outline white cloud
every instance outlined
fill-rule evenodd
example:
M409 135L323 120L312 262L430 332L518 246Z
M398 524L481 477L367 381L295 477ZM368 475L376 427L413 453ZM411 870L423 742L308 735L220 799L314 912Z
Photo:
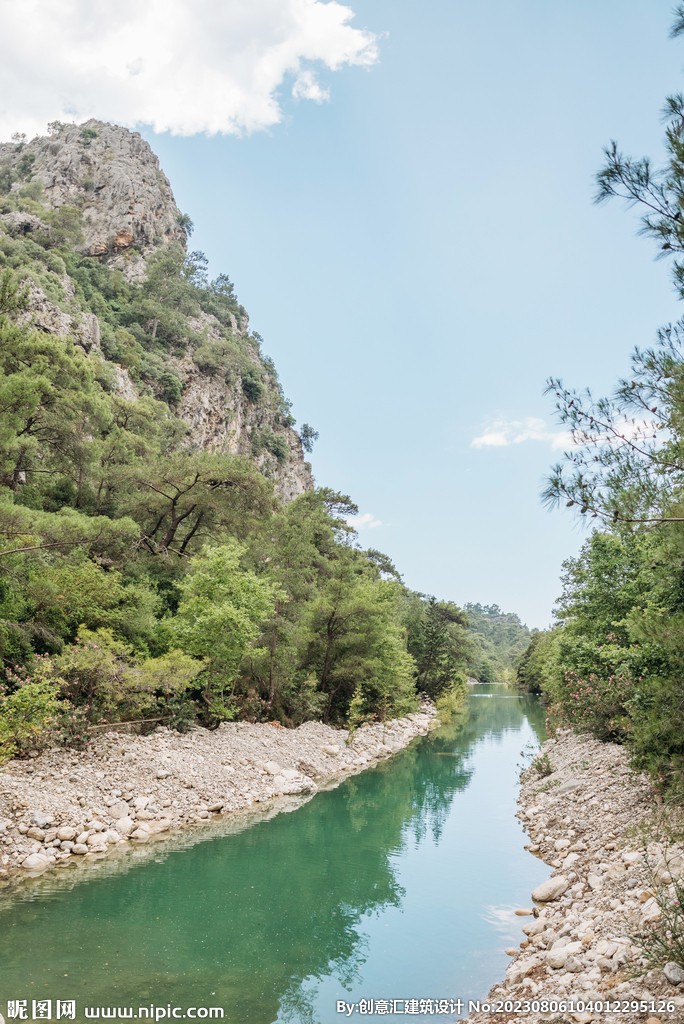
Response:
M573 436L571 431L555 431L549 430L544 421L536 418L528 417L520 421L508 421L502 420L494 422L482 435L473 439L470 446L475 448L492 447L502 447L525 442L530 440L550 442L553 450L569 448L573 443Z
M333 0L116 0L0 0L0 22L3 26L3 53L0 65L0 138L8 138L13 131L44 134L48 120L81 121L93 117L131 126L144 124L179 135L249 132L270 127L283 119L278 92L287 78L293 77L292 96L322 102L330 93L317 82L315 64L335 71L345 65L369 66L378 59L377 37L368 31L352 27L353 9Z
M381 526L382 522L378 520L370 513L366 513L366 514L354 516L350 516L346 518L347 524L358 531L366 529L372 529Z

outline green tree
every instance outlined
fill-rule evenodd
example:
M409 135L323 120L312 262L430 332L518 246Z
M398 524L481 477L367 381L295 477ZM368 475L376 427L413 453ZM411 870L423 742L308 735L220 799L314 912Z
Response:
M245 549L232 540L218 547L208 549L202 554L195 557L188 575L180 584L182 596L177 615L172 624L173 635L182 649L193 655L208 658L209 666L203 697L210 721L235 716L230 704L226 702L227 693L232 694L238 668L247 651L252 648L260 634L260 624L274 605L279 590L276 585L240 568L240 558Z

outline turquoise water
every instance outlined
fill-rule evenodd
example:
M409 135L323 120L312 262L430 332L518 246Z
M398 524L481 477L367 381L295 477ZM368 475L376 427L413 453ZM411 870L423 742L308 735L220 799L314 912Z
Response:
M544 712L532 696L520 697L500 686L474 686L467 721L438 729L380 765L315 796L288 814L256 815L114 861L104 860L93 870L75 868L42 879L22 894L0 897L0 1011L6 1015L6 1000L28 999L49 998L56 1000L76 1000L77 1020L84 1020L84 1007L164 1007L222 1007L227 1021L261 1024L340 1021L336 1000L479 998L503 975L508 961L502 948L521 939L520 921L512 916L513 907L528 904L531 889L546 877L548 868L523 850L522 828L515 816L519 754L542 733ZM434 1020L433 1014L393 1019Z

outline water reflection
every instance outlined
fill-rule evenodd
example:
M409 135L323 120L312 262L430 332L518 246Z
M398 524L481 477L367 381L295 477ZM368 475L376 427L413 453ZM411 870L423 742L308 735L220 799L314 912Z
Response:
M397 998L402 998L403 977L381 979L373 964L384 962L373 930L384 926L380 944L390 945L389 920L394 937L406 914L418 921L426 900L437 898L428 933L415 935L415 957L426 959L425 974L435 958L454 961L454 948L434 941L434 935L452 926L454 912L446 889L466 871L468 888L482 885L476 856L465 862L453 824L455 800L474 786L474 751L485 742L489 752L476 778L487 778L486 766L496 763L496 750L526 726L540 733L544 714L533 697L518 700L470 700L470 717L429 735L387 762L317 796L291 814L282 814L236 834L215 836L139 864L129 856L123 868L69 889L58 881L30 899L13 902L0 917L0 1000L44 997L77 999L80 1020L84 1005L137 1005L223 1006L228 1021L328 1021L335 1015L321 1008L317 980L353 993L359 985L395 985ZM425 878L420 859L432 856L431 850L449 855L433 878ZM496 814L496 807L484 803L471 813ZM478 687L476 692L496 694L497 687ZM446 919L439 919L441 893ZM493 899L483 891L482 908ZM458 869L451 855L461 857Z

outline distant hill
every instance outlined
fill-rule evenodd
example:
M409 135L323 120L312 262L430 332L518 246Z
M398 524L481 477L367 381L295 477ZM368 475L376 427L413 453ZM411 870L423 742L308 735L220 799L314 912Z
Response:
M532 631L522 623L518 615L514 613L504 613L496 604L484 606L478 603L469 603L464 606L469 622L469 635L479 649L479 658L473 661L471 667L472 674L479 680L485 682L514 681L514 661L528 646Z

